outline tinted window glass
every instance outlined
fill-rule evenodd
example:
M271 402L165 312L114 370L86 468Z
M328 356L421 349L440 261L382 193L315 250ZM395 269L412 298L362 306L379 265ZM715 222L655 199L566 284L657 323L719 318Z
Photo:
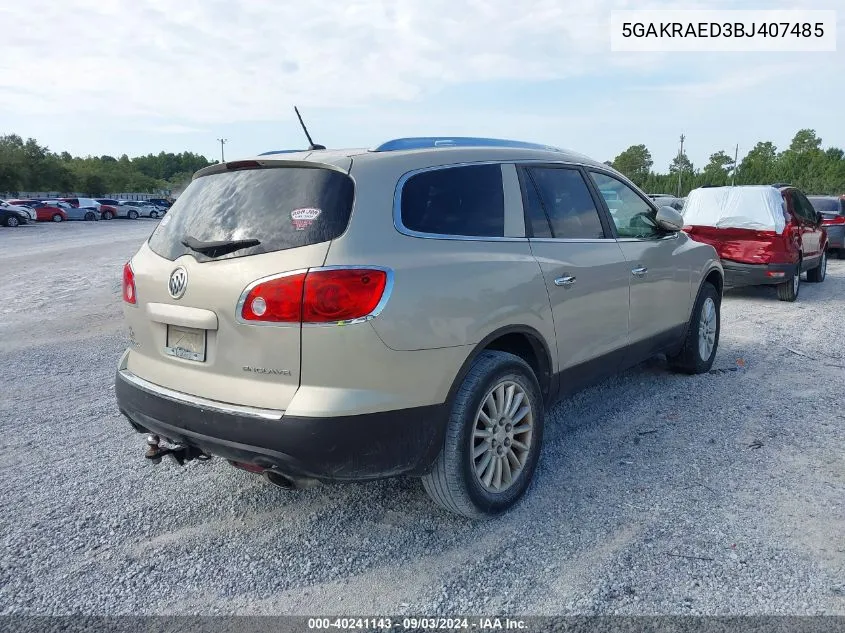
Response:
M446 168L422 172L409 178L404 185L401 196L401 223L408 229L424 233L463 236L498 237L504 236L504 198L500 165L476 165L471 166Z
M548 218L531 177L527 170L520 170L520 178L523 196L523 203L526 227L526 237L551 238L552 234Z
M827 214L838 214L840 211L840 200L834 198L816 197L810 197L809 200L816 211Z
M348 224L353 203L354 187L352 180L345 174L329 169L296 167L241 170L204 176L192 181L171 208L148 240L151 250L171 261L188 252L203 262L209 258L188 248L181 243L187 236L203 242L257 239L261 244L216 257L217 260L289 249L327 241L342 235Z
M806 199L800 192L793 190L791 194L793 205L793 211L802 218L807 221L815 221L815 211Z
M658 227L655 220L656 213L650 205L628 185L615 177L603 173L590 171L592 177L606 202L619 237L649 238L660 236L664 234Z
M584 179L577 169L534 167L526 169L536 188L546 216L550 224L553 238L575 238L588 239L603 238L604 234L599 215Z

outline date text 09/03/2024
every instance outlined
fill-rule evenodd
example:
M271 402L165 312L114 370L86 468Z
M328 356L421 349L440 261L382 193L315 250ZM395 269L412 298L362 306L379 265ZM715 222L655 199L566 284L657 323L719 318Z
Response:
M510 630L521 630L527 628L524 620L502 617L478 617L474 618L462 617L451 618L445 617L406 617L402 618L372 617L340 618L308 618L308 630L345 630L350 631L373 630L381 630L385 631L394 630L415 631L426 630L477 630L481 631Z

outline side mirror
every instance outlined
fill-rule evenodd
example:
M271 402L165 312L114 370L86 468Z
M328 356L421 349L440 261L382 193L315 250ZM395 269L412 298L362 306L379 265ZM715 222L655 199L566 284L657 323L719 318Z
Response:
M679 212L673 208L668 206L661 206L658 210L655 220L659 227L670 232L677 232L682 230L684 223L683 218Z

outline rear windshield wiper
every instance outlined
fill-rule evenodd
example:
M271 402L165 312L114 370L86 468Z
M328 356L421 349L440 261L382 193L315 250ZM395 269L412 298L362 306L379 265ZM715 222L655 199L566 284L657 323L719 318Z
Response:
M192 250L203 254L213 258L218 257L246 248L257 246L261 244L260 240L254 239L234 240L212 241L204 242L190 236L186 236L180 243Z

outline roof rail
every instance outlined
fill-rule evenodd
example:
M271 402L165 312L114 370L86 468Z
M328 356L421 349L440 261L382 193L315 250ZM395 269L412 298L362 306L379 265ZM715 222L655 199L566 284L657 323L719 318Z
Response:
M269 151L259 154L259 156L263 156L279 154L288 153L294 153L310 151L312 150L294 149L289 149L287 150L277 150Z
M551 151L562 151L558 148L534 143L501 139L477 137L410 137L390 140L376 147L371 151L381 152L446 147L491 147L510 148L533 149Z

